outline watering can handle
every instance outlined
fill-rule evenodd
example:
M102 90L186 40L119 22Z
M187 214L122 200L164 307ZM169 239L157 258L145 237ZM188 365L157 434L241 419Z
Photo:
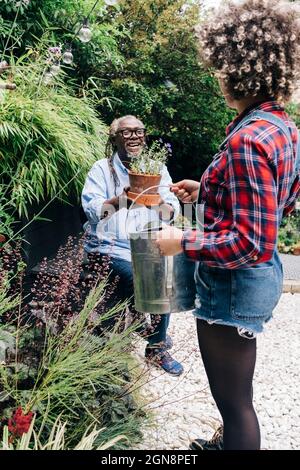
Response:
M130 210L132 207L140 197L141 196L148 192L150 190L157 188L170 188L170 185L154 185L150 187L145 189L140 193L137 196L132 202L128 210Z
M138 196L134 199L129 207L126 217L125 227L126 226L127 228L127 224L128 216L129 212L134 205L135 203L136 205L137 200L148 191L152 189L159 188L170 188L170 186L168 185L155 185L148 188L147 188L137 195ZM174 220L175 216L175 212L174 210L174 215L172 219L169 222L170 225Z
M173 256L166 256L166 285L167 295L172 295L173 291L173 264L174 266Z
M132 202L127 212L125 222L125 231L128 237L128 232L127 227L129 211L130 211L136 202L139 198L141 196L151 189L165 187L163 188L168 188L171 186L167 185L155 185L148 188L147 188L140 193L138 195ZM105 218L99 222L97 228L99 228L100 233L104 234L103 233L103 227L107 224L107 220ZM112 240L114 238L114 234L108 233L106 233L106 236L111 235ZM169 222L170 225L174 220L175 216L175 212L174 210L174 215L172 219Z

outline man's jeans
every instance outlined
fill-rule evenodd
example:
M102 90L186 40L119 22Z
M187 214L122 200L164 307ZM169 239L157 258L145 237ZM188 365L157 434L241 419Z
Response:
M112 294L113 302L114 305L122 301L128 300L130 309L134 310L134 302L133 293L134 295L133 280L132 263L126 260L111 257L109 260L109 269L111 272L111 276L113 280L117 275L119 278L116 287ZM170 319L170 314L164 314L160 315L151 315L151 323L152 329L151 333L147 338L150 345L157 344L166 341L166 334Z

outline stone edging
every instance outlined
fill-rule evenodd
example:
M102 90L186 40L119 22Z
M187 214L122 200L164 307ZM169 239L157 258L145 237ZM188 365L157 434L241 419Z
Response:
M285 279L283 283L283 293L300 293L300 281L296 280L291 280Z

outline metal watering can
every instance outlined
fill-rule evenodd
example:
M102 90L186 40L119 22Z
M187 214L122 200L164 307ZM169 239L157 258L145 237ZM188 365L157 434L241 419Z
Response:
M134 290L135 307L139 312L154 314L162 314L190 310L194 307L194 303L196 291L194 277L195 267L195 263L187 258L184 253L173 256L162 256L155 242L155 234L164 227L150 227L139 232L131 233L129 235L133 268ZM150 189L161 187L161 185L148 188L139 194L132 203L129 210L138 199L138 197Z

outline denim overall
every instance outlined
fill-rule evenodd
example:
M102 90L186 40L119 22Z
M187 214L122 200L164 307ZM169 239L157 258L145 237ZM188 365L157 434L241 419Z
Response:
M205 320L211 324L221 324L236 327L240 335L249 338L254 338L256 334L263 331L263 325L271 319L273 310L276 306L282 293L283 275L282 265L276 248L271 260L253 266L249 268L227 269L216 267L211 267L202 262L198 263L195 271L196 291L197 289L194 314L197 318ZM243 119L221 145L220 150L224 149L227 142L239 129L256 120L265 120L280 128L287 137L292 148L293 148L290 132L284 121L273 114L255 110ZM300 144L298 139L295 167L288 194L296 176L300 171ZM283 207L278 216L278 228L282 220Z

